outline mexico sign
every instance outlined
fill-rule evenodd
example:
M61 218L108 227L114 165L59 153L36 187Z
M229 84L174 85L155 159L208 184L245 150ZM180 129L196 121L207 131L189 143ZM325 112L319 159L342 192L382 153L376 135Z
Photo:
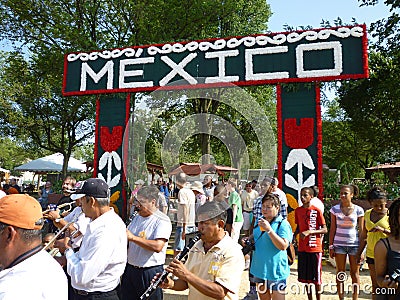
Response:
M331 80L363 78L367 73L367 55L356 55L360 53L366 53L367 46L365 26L354 26L285 33L275 33L250 36L145 46L137 46L128 48L79 53L70 53L65 56L63 91L63 95L75 95L126 92L149 91L164 87L169 89L196 88L204 88L210 86L222 86L226 83L242 86L294 82L327 81ZM170 82L183 79L187 84L183 86L171 86Z

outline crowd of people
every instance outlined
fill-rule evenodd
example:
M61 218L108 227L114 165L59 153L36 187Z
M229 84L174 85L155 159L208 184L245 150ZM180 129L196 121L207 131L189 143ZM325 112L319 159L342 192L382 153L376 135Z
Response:
M161 176L148 186L142 179L136 181L131 193L126 224L110 205L110 189L105 181L96 177L79 182L71 177L64 178L61 196L56 209L48 209L46 199L52 188L51 183L45 185L38 200L26 194L17 192L0 194L0 299L163 299L162 289L189 290L188 299L237 299L243 271L249 270L250 289L245 299L284 299L290 268L287 251L291 243L297 245L298 281L314 288L306 288L308 299L313 299L313 289L316 299L321 299L323 240L328 231L324 216L324 203L318 199L318 187L303 187L300 192L300 206L295 209L295 232L287 220L288 204L285 193L279 187L278 179L267 177L260 183L247 181L244 188L234 179L218 184L208 175L201 181L188 182L186 174L180 173L175 177L176 192ZM350 264L350 275L353 285L353 299L357 299L360 285L359 268L364 259L368 265L375 299L399 299L400 263L400 200L395 200L387 210L386 191L376 186L366 194L372 208L366 211L352 202L359 192L355 185L345 185L340 188L340 202L330 208L329 255L335 259L337 274L346 272L346 259ZM171 237L173 224L175 228L174 259L165 269L168 242ZM338 298L344 299L343 281L337 276ZM173 202L176 213L176 224L172 223L167 213ZM395 294L380 298L378 291L394 288ZM159 285L151 289L160 276L164 276ZM190 244L189 238L194 236L200 239ZM72 207L67 212L59 209L67 205ZM24 282L24 289L19 283Z

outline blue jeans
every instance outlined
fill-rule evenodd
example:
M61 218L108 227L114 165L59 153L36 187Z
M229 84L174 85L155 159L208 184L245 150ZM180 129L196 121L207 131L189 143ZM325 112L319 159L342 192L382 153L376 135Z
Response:
M286 288L286 279L280 280L263 280L259 278L254 278L256 279L252 279L257 283L263 283L269 291L279 291L281 292L285 290ZM267 291L264 291L260 290L261 293L263 293ZM265 287L264 288L265 290Z
M182 251L184 249L185 245L185 240L182 239L182 233L183 227L179 226L177 227L176 228L175 235L175 239L174 250L178 251ZM196 228L195 226L189 226L191 227L186 227L186 234L194 232Z

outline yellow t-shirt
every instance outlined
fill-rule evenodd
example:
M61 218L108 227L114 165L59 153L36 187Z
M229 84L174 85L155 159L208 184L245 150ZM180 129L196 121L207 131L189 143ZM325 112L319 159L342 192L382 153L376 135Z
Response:
M383 228L388 230L390 229L389 224L389 219L388 215L385 216L375 223L371 221L370 217L372 210L373 209L370 209L365 212L365 224L367 232L367 245L366 256L372 258L374 258L374 249L376 244L380 239L385 238L388 236L382 232L370 232L371 229L376 226L379 226Z
M189 253L188 258L185 264L187 269L201 278L209 281L218 283L229 291L224 299L225 300L234 300L239 299L238 295L242 274L244 267L244 257L242 253L241 248L237 242L233 241L231 237L226 233L225 237L215 245L206 253L204 251L203 242L199 241L196 243ZM188 300L204 300L213 299L199 292L196 288L189 284L189 293Z

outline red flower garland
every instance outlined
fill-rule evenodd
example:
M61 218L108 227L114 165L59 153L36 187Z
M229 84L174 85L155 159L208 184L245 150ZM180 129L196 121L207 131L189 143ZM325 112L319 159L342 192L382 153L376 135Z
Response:
M110 152L115 151L122 145L123 133L123 127L121 126L114 126L111 133L110 132L108 127L104 126L101 127L100 138L100 142L101 146L106 152Z

